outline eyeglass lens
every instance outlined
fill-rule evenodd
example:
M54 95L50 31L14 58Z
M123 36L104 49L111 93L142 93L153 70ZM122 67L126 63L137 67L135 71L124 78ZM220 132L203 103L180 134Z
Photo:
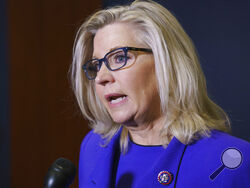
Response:
M118 49L116 50L111 52L106 55L103 60L105 61L105 64L109 70L117 70L121 68L127 64L127 65L131 65L134 61L135 59L135 55L132 53L123 49ZM86 70L89 78L93 79L96 77L97 73L101 67L101 63L100 60L91 60L86 66Z

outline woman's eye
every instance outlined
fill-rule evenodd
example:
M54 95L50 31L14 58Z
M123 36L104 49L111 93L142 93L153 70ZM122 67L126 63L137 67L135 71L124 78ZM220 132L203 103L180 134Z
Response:
M88 69L88 71L95 72L99 71L98 70L97 66L91 65L93 66L89 66Z
M88 71L94 72L98 72L99 70L99 62L94 62L88 66Z
M123 63L127 60L126 59L125 55L117 55L115 58L115 63L119 63L117 64L121 63Z

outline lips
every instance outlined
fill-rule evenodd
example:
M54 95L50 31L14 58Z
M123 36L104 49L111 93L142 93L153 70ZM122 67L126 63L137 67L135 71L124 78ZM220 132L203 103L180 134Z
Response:
M125 98L126 100L127 95L116 93L110 93L112 94L105 95L105 99L109 102L109 104L113 105L122 103L124 100Z
M126 96L122 96L124 97L120 97L115 99L111 99L110 103L112 104L116 104L120 102L125 99Z

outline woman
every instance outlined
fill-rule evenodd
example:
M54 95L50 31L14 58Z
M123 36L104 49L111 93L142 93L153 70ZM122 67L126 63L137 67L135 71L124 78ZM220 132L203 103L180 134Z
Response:
M230 124L227 116L221 108L211 101L207 95L205 79L198 60L193 44L174 16L162 6L152 1L135 1L131 5L116 7L99 11L92 15L80 28L75 43L72 70L72 78L73 88L79 105L83 114L90 122L93 129L84 139L81 148L79 166L79 187L162 187L166 185L170 187L248 187L250 182L250 163L249 159L250 147L249 143L229 135ZM217 170L221 166L223 161L224 166Z

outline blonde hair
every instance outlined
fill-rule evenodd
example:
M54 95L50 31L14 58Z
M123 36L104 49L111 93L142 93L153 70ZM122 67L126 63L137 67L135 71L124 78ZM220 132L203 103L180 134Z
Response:
M93 49L93 39L97 31L107 25L114 23L122 23L131 24L138 32L137 41L152 49L154 55L156 76L158 85L158 90L161 102L161 109L165 119L165 123L161 135L164 143L168 143L173 136L186 145L201 136L209 136L210 130L215 129L223 131L230 131L230 123L228 117L223 110L210 99L207 94L205 78L200 66L193 43L174 16L165 8L158 4L152 1L145 1L137 0L127 6L118 6L96 12L83 23L78 32L75 41L73 53L73 60L71 72L73 89L80 108L84 117L90 121L90 125L96 133L100 134L109 141L118 130L120 129L121 125L115 123L110 116L107 111L98 98L95 92L95 88L93 82L87 79L82 70L82 64L92 57ZM128 131L124 126L120 141L122 149L126 151L127 145Z

